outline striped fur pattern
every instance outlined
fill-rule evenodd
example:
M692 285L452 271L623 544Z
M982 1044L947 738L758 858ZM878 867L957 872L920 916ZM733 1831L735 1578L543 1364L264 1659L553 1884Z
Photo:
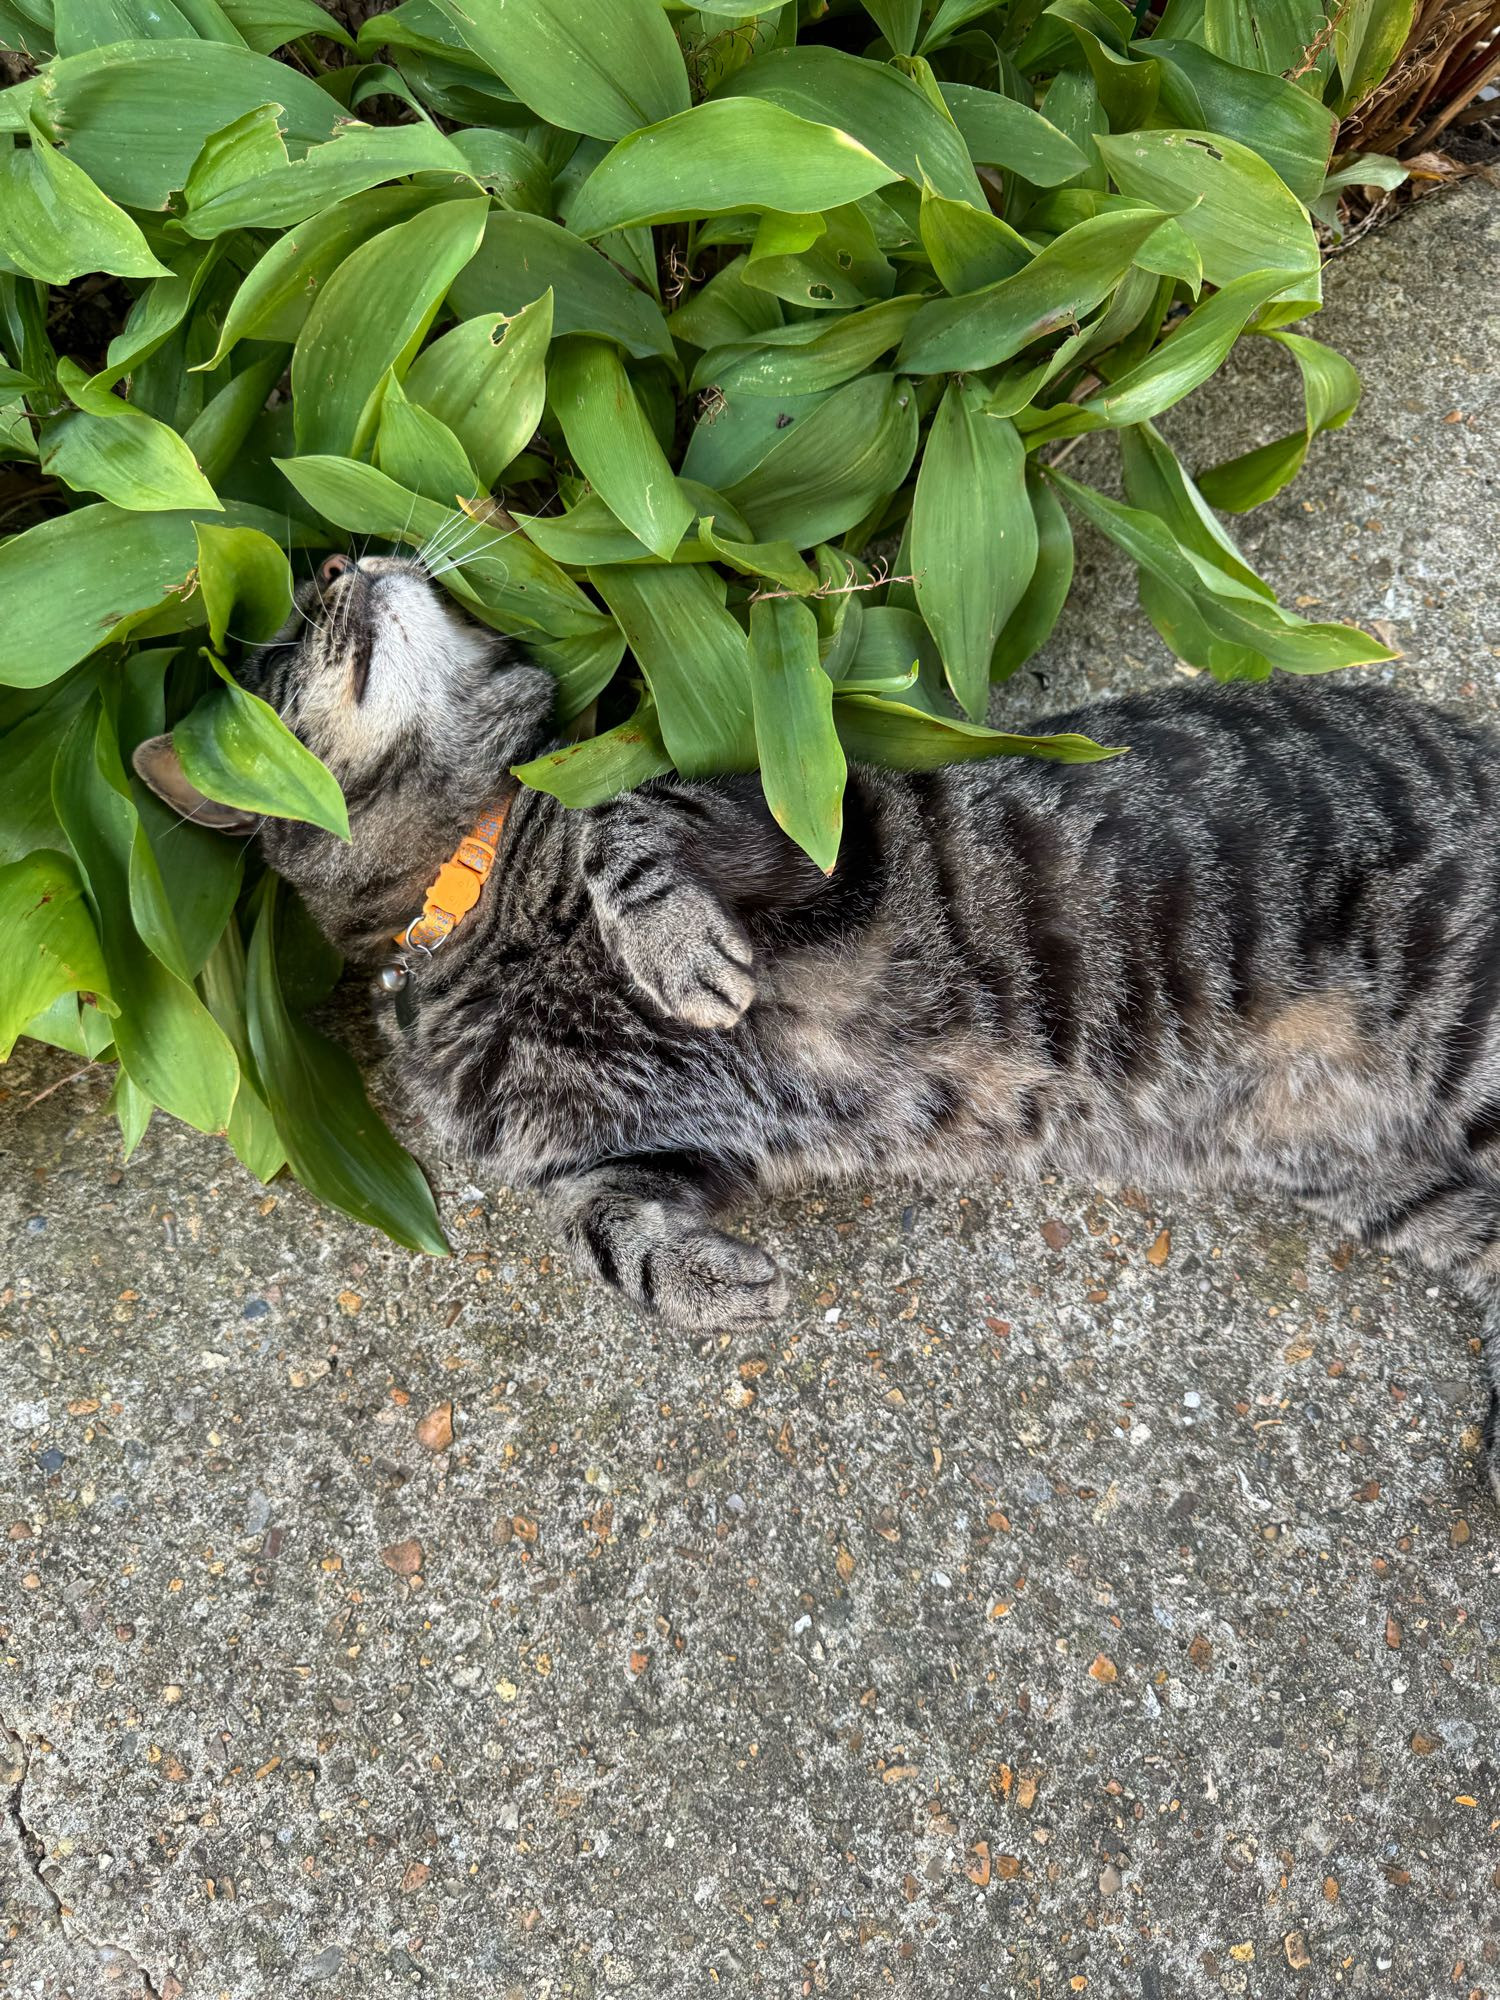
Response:
M402 1031L383 1007L405 1081L453 1145L511 1184L550 1189L572 1254L636 1305L686 1327L756 1322L780 1310L785 1285L768 1256L714 1226L721 1211L765 1191L881 1169L950 1181L1001 1165L1164 1186L1280 1191L1376 1243L1413 1252L1492 1305L1500 1298L1500 760L1495 739L1469 723L1373 684L1281 680L1260 686L1190 686L1118 700L1039 724L1130 746L1129 756L1092 766L1003 759L918 775L851 772L842 857L828 880L774 826L754 778L658 782L585 813L524 789L512 801L498 867L478 907L440 952L411 966L415 1018ZM261 844L346 955L377 965L455 841L550 737L551 680L449 607L412 562L368 559L254 668L263 691L345 781L354 844L284 821L263 827Z

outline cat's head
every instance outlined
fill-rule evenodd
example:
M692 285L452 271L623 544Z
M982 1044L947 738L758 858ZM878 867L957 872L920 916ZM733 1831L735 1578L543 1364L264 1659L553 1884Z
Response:
M143 741L132 758L139 776L181 817L231 835L257 835L265 860L297 887L323 928L349 956L369 957L387 944L395 916L417 909L436 866L473 824L514 786L508 770L544 748L555 715L556 683L505 638L466 617L415 558L331 556L296 593L294 610L278 636L239 665L236 678L267 702L338 778L349 808L349 843L305 822L271 817L205 798L183 770L170 734Z
M353 812L399 790L417 801L465 812L491 795L509 765L534 752L550 726L556 691L552 676L530 665L502 636L468 618L414 557L335 555L296 590L292 614L274 639L250 655L236 672L241 683L268 703L339 779ZM258 815L204 798L184 773L169 735L140 744L133 761L140 776L183 817L228 833L251 833L262 824Z

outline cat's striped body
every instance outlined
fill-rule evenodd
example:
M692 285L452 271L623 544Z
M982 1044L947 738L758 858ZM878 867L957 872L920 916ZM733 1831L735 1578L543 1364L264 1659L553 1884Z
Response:
M774 827L755 779L663 780L584 814L524 790L512 802L498 866L478 907L432 958L413 958L405 1026L387 1014L403 1080L445 1137L506 1181L552 1189L574 1251L639 1304L689 1325L767 1316L783 1293L770 1259L712 1225L724 1204L810 1178L892 1172L950 1179L1012 1165L1162 1187L1216 1185L1285 1193L1378 1240L1413 1250L1488 1298L1500 1291L1500 750L1487 733L1375 684L1283 681L1225 689L1202 683L1104 704L1044 724L1128 747L1128 757L1081 766L1003 759L917 776L852 772L841 862L827 881ZM285 822L265 829L264 846L346 952L372 958L416 911L437 864L546 733L545 676L480 660L433 668L392 636L410 594L431 590L403 564L373 565L346 622L364 634L370 684L405 673L398 741L382 753L379 718L362 703L347 729L325 683L344 657L326 630L271 658L266 688L347 781L354 845ZM417 669L455 684L455 699L410 699Z

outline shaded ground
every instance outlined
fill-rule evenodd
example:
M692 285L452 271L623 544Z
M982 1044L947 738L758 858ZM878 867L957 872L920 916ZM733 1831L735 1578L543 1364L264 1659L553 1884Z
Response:
M417 1993L481 2000L634 1994L1203 1995L1500 1993L1500 1530L1475 1481L1477 1385L1470 1312L1417 1276L1320 1234L1292 1211L997 1183L938 1198L811 1197L754 1220L798 1282L776 1341L688 1340L643 1328L571 1278L531 1208L437 1165L456 1258L415 1260L284 1188L262 1195L219 1147L159 1118L123 1174L99 1088L38 1051L6 1071L0 1243L0 1991L60 1998ZM1499 707L1500 585L1495 578L1500 202L1474 185L1423 206L1334 266L1320 332L1361 365L1368 401L1354 429L1319 444L1304 480L1246 524L1244 541L1285 593L1389 624L1422 686ZM1042 667L1053 702L1172 670L1110 553L1086 544L1087 579ZM1267 350L1198 396L1172 429L1194 465L1243 449L1293 422L1291 366Z

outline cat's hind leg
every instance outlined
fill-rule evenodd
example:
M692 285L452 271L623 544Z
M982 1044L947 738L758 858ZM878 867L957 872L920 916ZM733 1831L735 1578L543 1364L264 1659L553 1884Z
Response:
M717 1170L675 1158L614 1161L568 1175L552 1183L549 1193L569 1250L578 1263L640 1309L680 1328L703 1329L758 1324L775 1318L786 1308L787 1282L768 1253L715 1227L711 1217L735 1191L732 1179Z
M1484 1309L1480 1348L1487 1402L1482 1428L1484 1467L1493 1496L1500 1502L1500 1176L1488 1170L1488 1160L1448 1174L1435 1174L1411 1187L1400 1204L1363 1220L1362 1232L1372 1241L1450 1273Z

